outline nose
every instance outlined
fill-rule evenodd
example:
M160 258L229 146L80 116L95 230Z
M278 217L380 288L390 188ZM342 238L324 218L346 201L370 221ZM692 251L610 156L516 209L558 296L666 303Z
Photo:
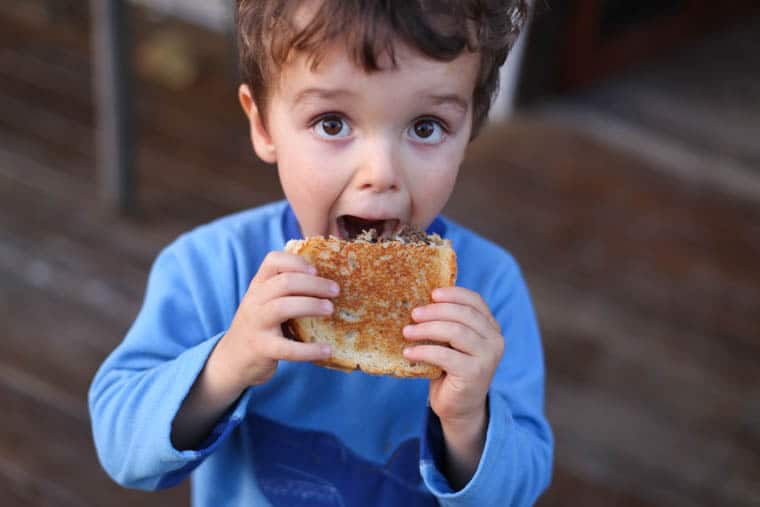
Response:
M379 193L399 191L402 184L402 174L400 166L400 159L397 147L393 142L385 139L376 139L367 143L361 157L356 177L356 184L360 190L368 191Z

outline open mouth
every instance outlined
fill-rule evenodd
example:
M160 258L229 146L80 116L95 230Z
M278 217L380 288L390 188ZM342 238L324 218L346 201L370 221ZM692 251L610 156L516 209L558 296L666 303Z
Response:
M400 221L397 219L391 219L371 220L349 215L341 215L337 220L338 231L340 235L340 239L347 240L353 240L364 232L374 229L380 238L391 238L398 228Z

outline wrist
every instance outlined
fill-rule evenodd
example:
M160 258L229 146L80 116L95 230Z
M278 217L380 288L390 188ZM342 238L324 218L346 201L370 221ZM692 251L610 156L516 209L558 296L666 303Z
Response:
M476 443L477 441L484 440L488 422L488 413L485 401L481 408L468 415L445 418L440 418L441 426L447 441L454 439L459 442L470 444Z
M205 378L205 382L209 391L218 399L230 402L237 398L248 386L244 379L244 375L241 370L237 365L236 356L230 349L228 345L227 335L224 335L210 354L202 373Z
M219 341L212 351L199 375L179 409L172 423L171 438L172 444L178 449L195 449L205 438L222 415L243 392L232 380L226 367Z
M485 445L488 422L488 413L487 406L484 402L482 409L464 417L441 419L441 423L446 450L443 471L453 489L458 490L462 488L470 481L478 467Z

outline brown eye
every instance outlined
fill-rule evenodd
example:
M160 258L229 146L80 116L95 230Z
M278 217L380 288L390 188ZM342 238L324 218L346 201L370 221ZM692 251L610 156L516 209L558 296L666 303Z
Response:
M428 118L425 118L414 121L407 131L407 135L415 141L419 143L430 144L438 144L444 140L445 132L444 126L442 124L439 120Z
M323 120L322 127L325 133L329 135L337 135L341 130L343 125L342 121L338 118L330 118Z
M317 121L314 127L315 132L320 136L329 138L342 137L348 136L350 132L350 128L346 122L339 116L325 116Z
M414 123L414 131L417 137L425 139L430 137L435 131L435 126L431 120L421 120Z

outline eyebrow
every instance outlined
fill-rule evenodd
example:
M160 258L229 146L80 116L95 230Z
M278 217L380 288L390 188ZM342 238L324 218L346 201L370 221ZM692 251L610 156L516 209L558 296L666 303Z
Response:
M442 95L432 95L424 97L429 100L431 104L435 106L442 105L449 105L461 110L462 113L467 112L469 106L467 101L458 94L446 94Z
M358 94L348 89L336 89L308 88L298 92L294 98L293 104L298 105L303 102L311 99L332 100L346 97L350 98L354 97ZM422 100L433 106L452 106L461 112L466 113L469 107L468 101L456 93L435 95L423 95Z
M297 93L294 99L294 104L298 104L309 99L316 99L329 100L344 97L352 97L357 94L349 90L339 89L307 88Z

